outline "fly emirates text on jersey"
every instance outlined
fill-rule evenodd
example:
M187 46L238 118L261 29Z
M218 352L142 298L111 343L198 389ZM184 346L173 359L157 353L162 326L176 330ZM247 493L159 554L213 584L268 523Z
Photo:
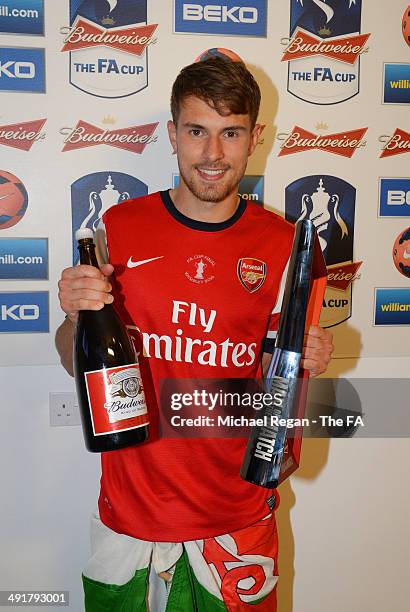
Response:
M235 343L229 337L219 342L212 340L204 340L186 335L183 331L192 328L192 336L196 330L208 334L212 331L217 318L217 310L199 307L195 302L189 302L173 300L171 312L171 323L180 326L175 329L175 336L147 332L134 326L129 326L130 333L135 329L141 334L145 356L170 361L192 363L197 363L201 365L229 367L233 365L237 367L251 366L254 362L256 357L255 349L258 343L254 342L248 344L241 342ZM218 336L215 332L212 337L217 338Z

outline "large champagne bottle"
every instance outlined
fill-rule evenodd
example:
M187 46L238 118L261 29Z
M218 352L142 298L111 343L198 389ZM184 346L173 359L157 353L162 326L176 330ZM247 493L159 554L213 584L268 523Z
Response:
M105 304L100 311L80 310L74 340L74 373L86 447L91 452L111 451L129 446L145 441L148 436L148 415L137 356L126 329L111 304ZM81 263L98 267L92 230L85 228L76 232Z

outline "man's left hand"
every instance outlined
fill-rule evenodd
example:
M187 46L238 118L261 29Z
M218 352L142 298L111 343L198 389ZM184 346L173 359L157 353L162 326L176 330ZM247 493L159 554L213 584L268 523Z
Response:
M304 340L304 346L302 354L301 367L308 370L311 377L317 376L325 372L331 359L331 357L334 347L332 343L333 336L331 332L318 326L311 326L305 335Z

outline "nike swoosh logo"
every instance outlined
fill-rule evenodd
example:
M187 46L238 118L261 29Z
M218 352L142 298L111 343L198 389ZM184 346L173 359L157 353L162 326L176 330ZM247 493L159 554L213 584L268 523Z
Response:
M410 253L406 252L408 251L406 249L403 254L404 259L410 259Z
M11 193L7 194L2 196L0 196L0 200L4 199L8 197L10 197Z
M136 262L132 261L132 257L129 258L127 265L128 268L134 268L138 266L143 265L150 262L164 257L165 256L157 256L159 257L155 257L143 260L137 261Z

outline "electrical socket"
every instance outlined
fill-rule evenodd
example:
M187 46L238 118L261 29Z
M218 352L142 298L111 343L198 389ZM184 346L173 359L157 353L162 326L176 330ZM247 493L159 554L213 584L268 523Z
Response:
M75 392L67 392L63 393L49 393L50 427L73 426L77 426L81 424L81 421L77 396Z

